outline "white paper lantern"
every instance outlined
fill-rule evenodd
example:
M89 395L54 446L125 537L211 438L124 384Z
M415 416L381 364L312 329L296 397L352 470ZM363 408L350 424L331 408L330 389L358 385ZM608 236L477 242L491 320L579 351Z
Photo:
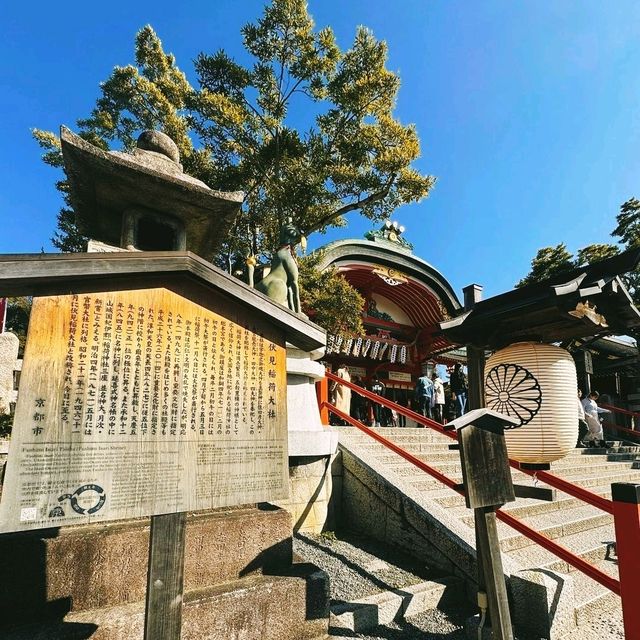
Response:
M542 465L562 458L575 447L578 432L577 379L574 361L567 351L556 346L522 341L495 352L487 361L485 367L485 406L520 420L521 426L504 431L509 457L521 462L534 465Z

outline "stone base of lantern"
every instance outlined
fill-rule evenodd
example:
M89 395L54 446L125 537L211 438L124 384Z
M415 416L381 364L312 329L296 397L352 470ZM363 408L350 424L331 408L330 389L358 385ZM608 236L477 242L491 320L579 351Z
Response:
M315 390L315 382L325 376L324 366L313 360L321 355L321 352L310 353L288 346L287 351L287 396L289 443L289 468L290 496L289 500L277 502L279 506L286 509L293 515L294 531L319 533L327 528L333 528L330 505L332 490L331 462L337 451L338 435L321 424Z

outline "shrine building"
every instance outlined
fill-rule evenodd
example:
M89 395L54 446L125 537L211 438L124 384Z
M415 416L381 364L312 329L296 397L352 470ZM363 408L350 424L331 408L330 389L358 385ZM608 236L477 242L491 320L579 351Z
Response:
M425 370L430 371L438 364L452 365L465 360L465 352L447 339L440 330L439 323L459 315L463 308L451 285L436 268L413 254L413 246L403 238L404 228L396 222L386 221L381 229L368 232L364 239L339 240L321 247L322 256L319 269L335 268L366 299L362 319L366 334L361 337L329 336L325 361L334 367L343 362L348 365L352 379L359 375L368 385L375 374L387 387L387 397L402 403L413 391L417 379Z

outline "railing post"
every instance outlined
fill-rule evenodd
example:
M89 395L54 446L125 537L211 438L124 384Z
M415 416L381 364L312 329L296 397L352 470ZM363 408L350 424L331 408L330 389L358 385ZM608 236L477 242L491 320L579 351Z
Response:
M626 638L640 638L640 607L638 607L638 593L640 593L640 549L638 545L640 538L640 485L632 483L612 483L612 490L613 510L615 525L616 545L625 634Z
M325 377L316 382L316 392L320 414L321 424L326 426L330 424L329 419L329 412L324 403L329 401L329 388L328 379Z

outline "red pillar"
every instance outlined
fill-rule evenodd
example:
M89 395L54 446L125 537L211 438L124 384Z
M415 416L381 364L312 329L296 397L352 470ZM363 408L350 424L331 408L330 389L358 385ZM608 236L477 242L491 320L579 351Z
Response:
M612 489L613 511L615 524L616 542L625 634L626 639L640 638L640 607L638 607L638 596L640 589L640 485L631 483L612 483Z
M323 378L316 382L316 392L320 414L321 423L324 425L329 425L329 410L323 406L323 402L328 402L329 398L329 382L327 378Z

